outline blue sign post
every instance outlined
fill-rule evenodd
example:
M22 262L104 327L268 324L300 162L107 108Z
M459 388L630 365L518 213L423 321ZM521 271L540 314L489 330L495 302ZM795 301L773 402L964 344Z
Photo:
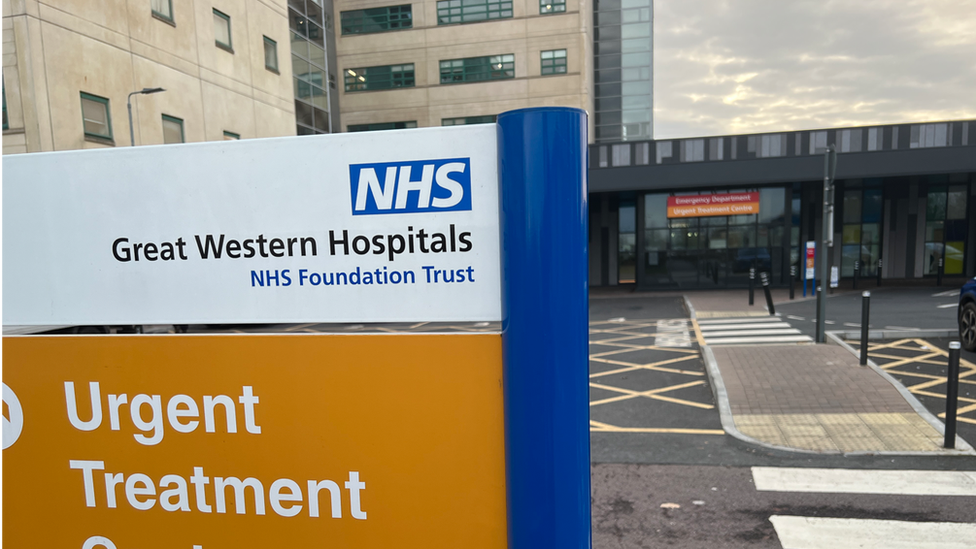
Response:
M585 111L570 108L540 107L503 113L498 118L502 232L504 382L509 549L582 549L591 547L588 371L587 346L588 337L587 192L587 119Z

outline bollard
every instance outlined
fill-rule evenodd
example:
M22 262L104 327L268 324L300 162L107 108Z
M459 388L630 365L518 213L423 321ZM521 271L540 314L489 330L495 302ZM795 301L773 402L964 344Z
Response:
M882 284L882 260L878 258L877 267L877 279L876 284L879 288Z
M857 290L860 268L860 261L856 260L854 263L853 280L853 289Z
M868 338L869 322L870 292L865 290L862 294L862 306L861 329L860 360L860 365L865 366L867 365L868 357Z
M942 286L942 282L944 267L944 262L941 256L938 261L937 280L937 286Z
M749 271L749 284L748 288L749 292L749 304L750 306L754 305L754 294L755 272L755 268L751 267Z
M790 276L789 299L794 301L795 288L796 274L797 268L795 265L790 267Z
M764 272L760 273L761 282L765 296L767 307L771 316L775 316L775 309L771 295L768 275Z
M955 446L956 422L959 376L960 344L957 340L949 343L949 350L947 376L945 432L944 447L952 450Z

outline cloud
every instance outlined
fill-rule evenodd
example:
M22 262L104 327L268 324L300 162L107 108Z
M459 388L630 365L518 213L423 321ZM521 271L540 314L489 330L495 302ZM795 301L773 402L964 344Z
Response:
M968 118L976 118L976 0L861 0L853 1L718 0L659 0L655 2L654 110L656 138L680 137Z

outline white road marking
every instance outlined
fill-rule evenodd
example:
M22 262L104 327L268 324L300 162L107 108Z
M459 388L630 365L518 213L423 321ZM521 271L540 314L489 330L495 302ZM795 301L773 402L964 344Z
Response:
M687 348L692 346L691 337L689 331L689 320L677 319L679 320L660 320L656 322L655 346L660 347L672 347Z
M861 327L861 324L851 323L844 323L844 326L859 328Z
M698 325L703 326L717 324L741 324L746 323L769 322L780 322L780 319L772 316L767 317L748 317L729 319L703 320L698 320Z
M950 303L946 304L939 305L936 307L942 309L949 308L953 308L958 307L958 303Z
M761 329L788 328L792 327L788 323L782 322L776 322L774 323L739 324L735 325L720 325L700 326L701 331L705 334L710 331L727 330L738 330Z
M743 344L789 343L812 342L812 338L808 336L758 336L756 337L736 337L728 338L708 339L707 342L710 345Z
M831 518L772 515L770 520L784 549L841 549L848 548L871 549L963 549L973 548L973 541L976 537L976 523L914 522L867 519Z
M802 321L806 319L805 318L792 315L787 315L787 318L793 320L798 320Z
M716 337L739 336L777 335L786 335L801 334L799 330L792 328L786 328L782 329L740 330L713 332L715 331L703 332L703 337L705 337L707 342L711 338Z
M899 330L914 331L920 329L918 328L913 327L893 326L885 326L884 329L893 330Z
M952 297L959 296L961 290L957 289L953 289L955 290L950 290L933 294L932 293L932 297Z
M825 324L832 325L836 324L836 321L826 320L825 319Z
M752 467L753 480L758 491L793 492L848 493L902 495L963 496L976 496L976 471L919 471L897 470L860 470L838 469L798 468Z

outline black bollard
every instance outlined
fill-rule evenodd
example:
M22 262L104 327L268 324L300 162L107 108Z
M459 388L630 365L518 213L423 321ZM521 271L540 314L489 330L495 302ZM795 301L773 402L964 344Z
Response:
M861 339L860 350L860 365L864 366L867 365L868 357L868 342L869 320L870 296L871 295L869 291L863 291L862 296Z
M882 260L878 258L877 267L877 287L880 287L882 284Z
M755 272L755 268L751 267L749 271L749 284L748 288L749 292L749 304L750 306L754 305L754 294Z
M949 342L949 350L947 376L945 432L944 447L952 450L955 446L956 422L959 378L960 342L956 341Z
M937 280L937 286L942 286L942 282L944 267L944 262L941 256L938 261Z
M794 300L795 287L796 273L797 269L795 265L790 267L790 275L789 298L790 300Z
M768 275L764 272L760 273L762 287L764 292L768 310L771 316L775 316L775 309L771 295Z
M856 260L854 263L853 280L853 289L857 290L860 268L860 261Z

